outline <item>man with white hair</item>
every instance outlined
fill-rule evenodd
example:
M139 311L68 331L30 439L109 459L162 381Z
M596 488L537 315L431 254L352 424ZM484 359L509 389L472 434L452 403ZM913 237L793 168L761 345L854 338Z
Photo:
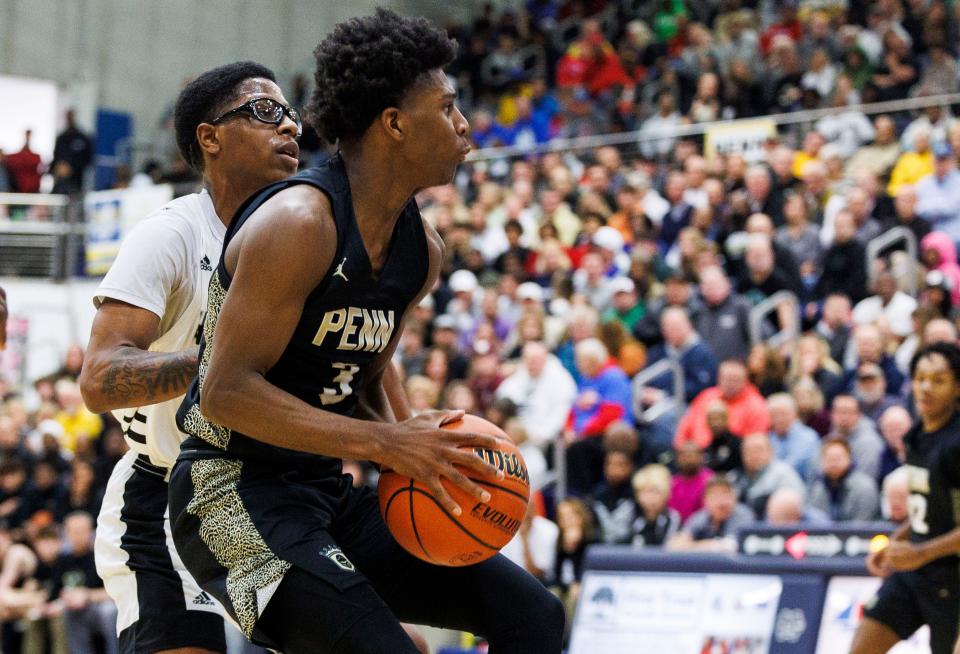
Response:
M786 393L776 393L767 398L767 407L770 417L771 428L769 434L770 443L777 459L791 465L802 478L809 479L808 463L815 454L820 441L819 435L811 428L803 424L798 418L797 404L793 397Z
M909 519L909 499L910 495L909 484L909 473L906 467L901 466L892 471L884 477L881 492L881 513L883 518L898 525L902 524Z
M906 408L902 406L891 406L881 415L877 425L885 443L885 448L881 456L879 478L884 479L892 472L904 464L905 460L905 452L904 437L912 426L913 420Z
M573 378L542 342L532 341L525 344L522 350L522 364L496 388L496 397L510 399L517 407L519 417L531 441L543 449L560 435L577 393L577 387Z
M803 492L791 487L785 487L777 490L768 498L764 523L769 526L791 527L800 525L809 526L823 526L831 524L828 516L818 509L806 505Z
M577 386L578 393L567 422L568 436L584 437L600 435L611 422L622 419L631 420L631 392L629 378L610 356L606 347L598 338L586 338L575 345L574 350L576 367L581 376Z

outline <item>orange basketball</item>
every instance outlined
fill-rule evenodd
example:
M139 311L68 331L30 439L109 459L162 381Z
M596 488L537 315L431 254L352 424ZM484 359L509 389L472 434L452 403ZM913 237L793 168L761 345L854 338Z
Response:
M445 479L440 482L463 510L459 517L450 514L424 485L392 471L384 471L379 477L378 494L381 513L392 535L403 548L415 556L430 563L447 566L462 566L476 564L491 557L516 535L524 516L529 498L529 480L526 466L520 453L506 434L492 423L472 415L465 415L463 419L443 426L447 429L495 435L503 441L495 449L469 448L505 473L504 480L489 479L461 468L475 482L492 494L489 504L479 501Z

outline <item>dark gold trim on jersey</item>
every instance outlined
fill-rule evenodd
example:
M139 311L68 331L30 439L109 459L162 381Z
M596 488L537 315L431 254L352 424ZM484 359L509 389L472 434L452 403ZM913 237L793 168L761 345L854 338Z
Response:
M188 513L197 517L200 523L199 534L209 550L220 565L227 569L226 590L240 626L246 637L251 637L254 626L271 595L270 589L276 589L291 564L278 558L269 548L261 536L244 506L237 489L243 465L240 461L224 459L208 459L192 461L190 469L195 494L185 509Z

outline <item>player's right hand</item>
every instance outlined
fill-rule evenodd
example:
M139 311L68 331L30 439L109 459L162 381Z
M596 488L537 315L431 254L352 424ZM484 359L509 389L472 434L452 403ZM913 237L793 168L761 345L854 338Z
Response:
M445 424L459 420L463 415L463 411L431 411L402 422L391 425L393 437L386 441L380 462L399 474L410 477L424 484L447 511L456 516L462 514L462 509L441 484L441 477L446 479L479 501L486 502L490 501L490 494L480 486L472 481L456 466L491 479L503 479L503 473L493 465L489 464L468 449L458 449L464 446L497 449L499 440L494 436L486 434L454 431L440 428Z

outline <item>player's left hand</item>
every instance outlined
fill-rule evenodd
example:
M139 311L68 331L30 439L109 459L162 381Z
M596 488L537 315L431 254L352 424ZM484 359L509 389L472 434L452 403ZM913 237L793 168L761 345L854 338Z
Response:
M891 541L886 549L885 562L892 569L898 571L910 571L918 569L929 562L923 549L915 544L908 541Z

